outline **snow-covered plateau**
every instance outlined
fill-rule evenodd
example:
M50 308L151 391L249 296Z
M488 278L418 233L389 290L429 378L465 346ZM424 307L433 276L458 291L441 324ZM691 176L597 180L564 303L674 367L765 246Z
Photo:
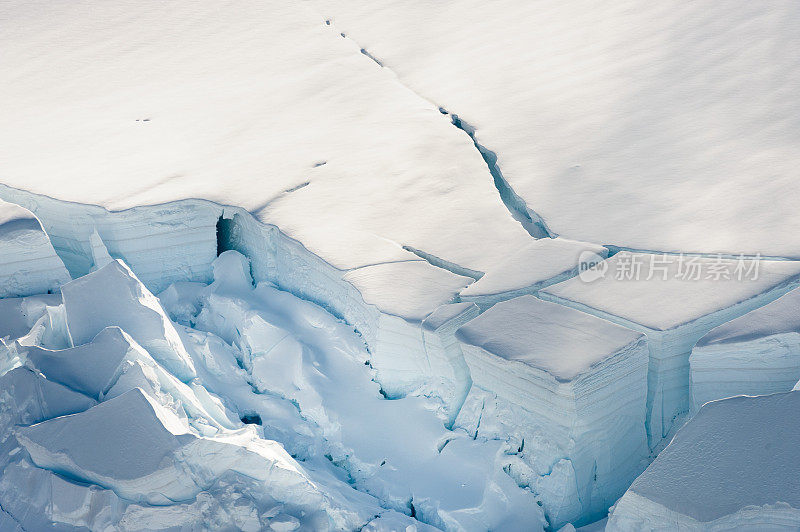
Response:
M795 204L800 192L800 41L800 4L794 1L624 0L603 8L588 0L392 0L271 3L107 0L0 0L0 531L362 530L366 531L799 530L800 514L800 223Z

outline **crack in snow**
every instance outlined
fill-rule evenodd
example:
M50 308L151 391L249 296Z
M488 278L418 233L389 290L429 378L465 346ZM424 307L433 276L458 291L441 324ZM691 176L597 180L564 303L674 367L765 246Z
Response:
M19 520L13 515L9 512L4 509L1 503L0 506L0 512L1 512L6 515L17 524L22 531L25 532L26 530L25 528Z
M458 275L472 278L478 281L485 273L479 271L464 267L449 261L440 258L434 255L404 244L401 248L416 255L433 266L446 270Z
M272 203L286 196L287 195L297 191L310 185L310 181L306 181L297 185L286 189L280 192L267 200L250 211L252 214L256 214L268 207ZM327 163L318 163L315 167L321 166Z
M440 112L444 115L450 115L452 124L457 128L466 133L470 138L486 164L493 178L495 186L503 203L512 215L532 237L537 239L544 238L553 238L558 236L551 231L541 216L529 208L525 200L514 191L504 176L499 166L497 154L478 142L475 134L477 129L467 123L456 114L450 114L445 108L439 107Z
M360 46L354 39L341 31L340 36L353 42L359 47L360 53L373 61L379 66L393 72L398 83L418 97L436 107L442 115L450 116L451 124L467 134L487 166L501 200L514 219L518 221L529 234L536 239L545 238L553 238L558 236L550 230L542 217L530 208L526 203L513 189L505 178L500 170L496 153L477 141L475 134L476 129L459 118L457 114L451 114L444 108L402 82L399 76L381 60L365 48ZM332 26L331 18L325 20L326 26Z

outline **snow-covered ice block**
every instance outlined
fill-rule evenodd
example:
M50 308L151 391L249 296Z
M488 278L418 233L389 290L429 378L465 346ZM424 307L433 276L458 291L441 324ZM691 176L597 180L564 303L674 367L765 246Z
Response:
M787 392L759 397L736 397L707 403L685 426L678 430L674 438L642 475L637 478L612 511L606 529L612 531L667 530L794 530L800 528L800 492L797 488L797 480L800 475L800 392Z
M28 210L18 205L0 200L0 298L22 296L56 291L65 283L69 281L70 277L63 263L56 253L47 234L36 216Z
M12 516L26 530L78 530L83 529L94 530L119 529L119 519L126 504L111 491L95 486L72 481L53 472L35 467L26 460L11 462L0 475L0 506ZM7 530L2 525L0 520L0 530Z
M119 498L112 490L75 480L37 467L26 459L10 463L0 477L0 506L27 530L99 530L134 531L216 530L255 532L270 528L273 523L284 526L288 522L295 523L295 529L304 524L309 528L313 521L305 522L285 513L280 513L281 504L260 507L255 501L227 482L220 482L210 490L201 491L193 500L163 505L138 504ZM0 518L0 530L9 530ZM325 526L325 519L316 522ZM274 530L286 530L276 526Z
M761 395L790 391L800 378L800 289L796 289L770 303L713 329L696 343L690 356L690 379L691 413L697 412L705 402L738 395Z
M640 333L573 309L527 295L497 304L459 329L456 333L472 376L472 401L481 403L477 409L468 404L456 420L457 424L472 429L476 436L507 439L518 447L518 454L527 457L532 472L516 472L542 498L551 526L574 522L587 522L602 515L640 470L639 462L647 456L645 425L646 377L648 356L644 336Z
M36 423L55 417L80 412L92 407L97 403L90 398L49 380L25 367L17 367L0 376L0 478L3 478L3 469L9 462L13 461L19 446L14 436L14 426Z
M81 413L57 418L17 430L17 438L25 447L36 465L114 490L119 496L128 500L160 505L189 500L227 473L242 475L242 483L255 482L259 489L251 495L279 501L312 511L329 508L329 498L320 492L278 443L254 438L249 429L212 439L198 437L188 431L176 416L139 389L134 389Z
M607 249L599 245L559 238L534 240L490 270L476 282L465 288L460 294L462 300L476 302L483 310L496 303L522 295L534 293L543 288L565 280L576 275L581 271L606 258L608 253Z
M366 266L352 271L344 275L344 280L352 284L363 296L366 303L375 305L383 313L401 318L410 322L419 323L442 304L452 301L462 289L472 283L473 279L452 273L419 260Z
M689 411L689 355L694 344L713 328L775 299L797 285L800 272L800 262L794 261L737 259L676 255L658 255L623 251L577 277L549 287L540 292L540 297L579 309L647 334L650 353L648 380L648 435L651 448L655 447L669 432L678 416Z
M182 381L188 381L196 376L194 365L177 332L155 296L146 288L126 265L119 260L115 260L102 268L64 285L62 291L69 333L73 346L88 343L103 329L110 326L119 326L151 354L160 363Z

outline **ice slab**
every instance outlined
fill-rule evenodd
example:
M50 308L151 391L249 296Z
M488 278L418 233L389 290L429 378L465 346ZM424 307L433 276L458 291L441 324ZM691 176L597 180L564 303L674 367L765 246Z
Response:
M577 275L582 269L586 269L607 257L607 250L602 246L560 238L544 238L529 243L492 269L477 281L460 292L461 300L475 302L485 309L498 302L522 295L534 293L543 288Z
M146 288L126 265L117 259L96 271L66 284L62 290L69 333L73 346L88 343L103 329L110 326L119 326L151 354L159 363L181 380L188 381L196 376L193 363L181 342L180 337L155 296Z
M790 392L758 397L736 397L708 403L685 425L642 475L637 478L613 510L606 530L732 530L736 529L763 530L795 529L800 525L800 493L796 488L796 480L800 472L798 445L800 441L800 393Z
M97 402L86 396L52 381L25 367L17 367L0 377L0 426L3 440L10 434L11 426L18 424L31 424L55 417L83 411L95 405Z
M689 354L694 344L713 328L775 299L797 285L800 273L800 262L770 260L633 253L622 251L580 276L546 288L540 292L542 298L568 305L647 334L650 353L650 368L648 376L648 433L652 448L671 430L676 417L689 410Z
M77 530L127 529L118 522L125 507L125 502L119 499L112 491L103 489L97 486L73 481L49 471L34 467L27 459L9 464L0 476L0 506L23 528L19 530L54 530L58 531ZM6 530L1 519L0 529Z
M450 0L433 5L422 0L355 3L344 0L316 0L313 4L336 32L342 32L379 61L416 93L455 115L496 162L510 188L560 236L644 250L739 253L800 257L800 221L793 215L800 187L795 170L800 138L795 117L800 115L798 59L773 52L797 48L800 8L791 0L763 3L737 0L733 3L668 1L654 3L627 1L606 9L589 0L497 1L489 10L481 0Z
M690 356L690 382L691 412L695 412L708 401L739 395L763 395L791 390L800 378L800 289L795 289L770 303L713 329L696 343Z
M800 331L800 289L794 289L772 302L726 323L714 328L696 343L696 348L703 348L718 345L742 343L770 336L796 332Z
M114 383L122 371L121 365L125 359L131 362L140 359L150 359L150 355L119 327L109 327L100 331L89 343L62 350L51 350L35 346L28 347L26 351L27 359L33 366L51 379L82 393L98 399L102 397Z
M112 489L121 497L128 500L160 505L189 500L228 471L253 479L263 488L262 496L290 502L299 507L319 509L325 507L327 500L304 475L279 444L238 434L219 439L199 438L186 430L177 417L139 389L134 389L82 413L53 419L17 430L17 437L28 451L37 466L63 473Z
M549 523L553 528L569 522L585 523L600 517L641 470L639 464L647 455L645 423L647 352L644 336L640 333L573 309L526 295L497 304L459 329L456 334L469 367L473 385L455 424L467 429L477 437L504 439L514 444L516 459L509 464L509 473L522 485L527 485L542 498Z
M0 200L0 298L38 294L58 290L61 285L69 281L70 277L63 263L56 253L47 234L34 214L21 206Z
M54 381L99 400L115 397L135 388L141 388L182 419L202 433L214 435L220 428L235 429L238 423L217 400L212 399L202 386L184 384L157 363L148 352L119 327L106 327L89 343L62 350L53 350L32 346L24 350L28 363Z

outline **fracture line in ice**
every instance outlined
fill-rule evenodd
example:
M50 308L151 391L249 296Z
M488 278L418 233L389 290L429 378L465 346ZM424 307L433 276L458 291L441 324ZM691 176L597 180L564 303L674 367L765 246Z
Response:
M501 172L496 153L478 142L475 128L466 123L455 114L450 117L453 125L468 135L486 164L500 198L514 219L518 221L533 238L553 238L557 235L551 232L543 218L530 208L527 204L513 189ZM384 62L356 43L359 48L360 53L371 60L380 67L392 72L396 80L405 88L421 99L434 106L444 115L450 114L448 111L402 82L401 78L394 73ZM341 32L341 37L355 42L352 38ZM326 19L325 24L332 27L331 19Z

